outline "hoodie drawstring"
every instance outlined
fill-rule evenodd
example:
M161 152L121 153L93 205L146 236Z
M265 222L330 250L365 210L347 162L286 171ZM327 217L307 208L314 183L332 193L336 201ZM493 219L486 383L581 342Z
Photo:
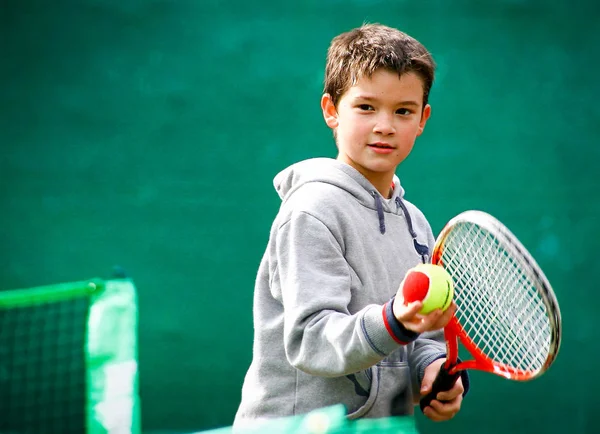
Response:
M412 220L406 206L398 195L395 199L397 207L402 209L404 215L405 215L409 232L413 240L413 244L416 251L422 258L423 263L427 263L429 252L428 246L420 244L417 239L417 235L413 227ZM372 191L371 193L374 198L377 212L378 215L379 227L381 234L385 234L386 230L385 225L385 219L381 197L376 191Z
M375 200L375 203L377 211L379 223L379 227L381 234L385 234L386 229L385 228L385 220L382 202L381 198L377 192L376 191L372 191L371 193Z
M426 263L428 258L429 252L429 248L425 245L418 243L417 239L417 235L413 227L411 218L405 205L398 195L395 199L396 205L402 209L407 221L407 225L411 236L413 240L414 247L417 253L421 256L423 263Z

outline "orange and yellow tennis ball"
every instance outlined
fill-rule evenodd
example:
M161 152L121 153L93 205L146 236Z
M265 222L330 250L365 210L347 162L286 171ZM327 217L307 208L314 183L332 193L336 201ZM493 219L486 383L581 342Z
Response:
M451 304L454 294L454 285L451 276L442 266L430 264L419 264L409 270L401 284L402 293L405 305L415 301L422 301L423 307L419 312L423 314L429 313L436 309L446 310Z

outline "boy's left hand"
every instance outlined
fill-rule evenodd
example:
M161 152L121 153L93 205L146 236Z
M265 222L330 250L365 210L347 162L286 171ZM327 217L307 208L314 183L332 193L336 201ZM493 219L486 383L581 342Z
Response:
M441 392L438 394L435 400L431 401L431 404L424 409L425 416L434 421L441 421L448 420L454 417L460 410L462 403L464 388L460 376L455 385L449 391ZM445 358L441 358L436 360L429 365L425 369L420 392L422 396L426 395L431 389L433 383L440 369L441 365L445 362Z

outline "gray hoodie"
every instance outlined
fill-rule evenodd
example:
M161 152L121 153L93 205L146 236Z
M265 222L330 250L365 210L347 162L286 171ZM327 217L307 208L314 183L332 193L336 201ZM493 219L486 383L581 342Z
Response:
M349 165L329 158L316 158L292 165L274 177L274 185L283 202L271 228L269 241L258 271L254 296L254 332L253 359L244 381L241 402L233 425L238 426L264 419L302 414L321 407L344 403L350 418L413 414L413 397L417 396L425 367L434 360L446 356L442 332L418 335L405 329L392 315L392 300L407 270L427 259L435 241L430 226L422 213L413 205L402 198L403 194L398 178L394 177L394 191L391 199L384 199L366 178Z

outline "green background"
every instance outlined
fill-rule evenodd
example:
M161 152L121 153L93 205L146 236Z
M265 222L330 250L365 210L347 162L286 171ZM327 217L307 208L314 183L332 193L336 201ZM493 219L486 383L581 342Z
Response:
M431 96L432 118L409 159L397 170L410 200L422 208L436 233L451 216L466 209L482 209L498 217L522 240L545 270L556 291L563 312L564 338L559 358L549 373L532 383L514 383L475 371L472 390L459 416L442 426L446 433L556 432L588 433L597 429L591 424L600 382L595 365L599 355L594 330L598 299L593 263L600 206L597 199L600 119L597 59L600 43L598 2L525 0L383 1L370 0L242 1L59 0L51 3L31 0L3 0L0 12L0 145L0 289L20 288L108 275L114 264L121 264L134 279L139 291L139 347L143 429L147 432L183 432L229 425L237 407L243 376L250 361L252 336L251 305L254 277L279 200L272 186L272 176L289 164L308 157L335 156L335 148L319 109L326 49L332 36L369 21L398 27L425 43L440 66ZM423 434L443 428L418 416Z

